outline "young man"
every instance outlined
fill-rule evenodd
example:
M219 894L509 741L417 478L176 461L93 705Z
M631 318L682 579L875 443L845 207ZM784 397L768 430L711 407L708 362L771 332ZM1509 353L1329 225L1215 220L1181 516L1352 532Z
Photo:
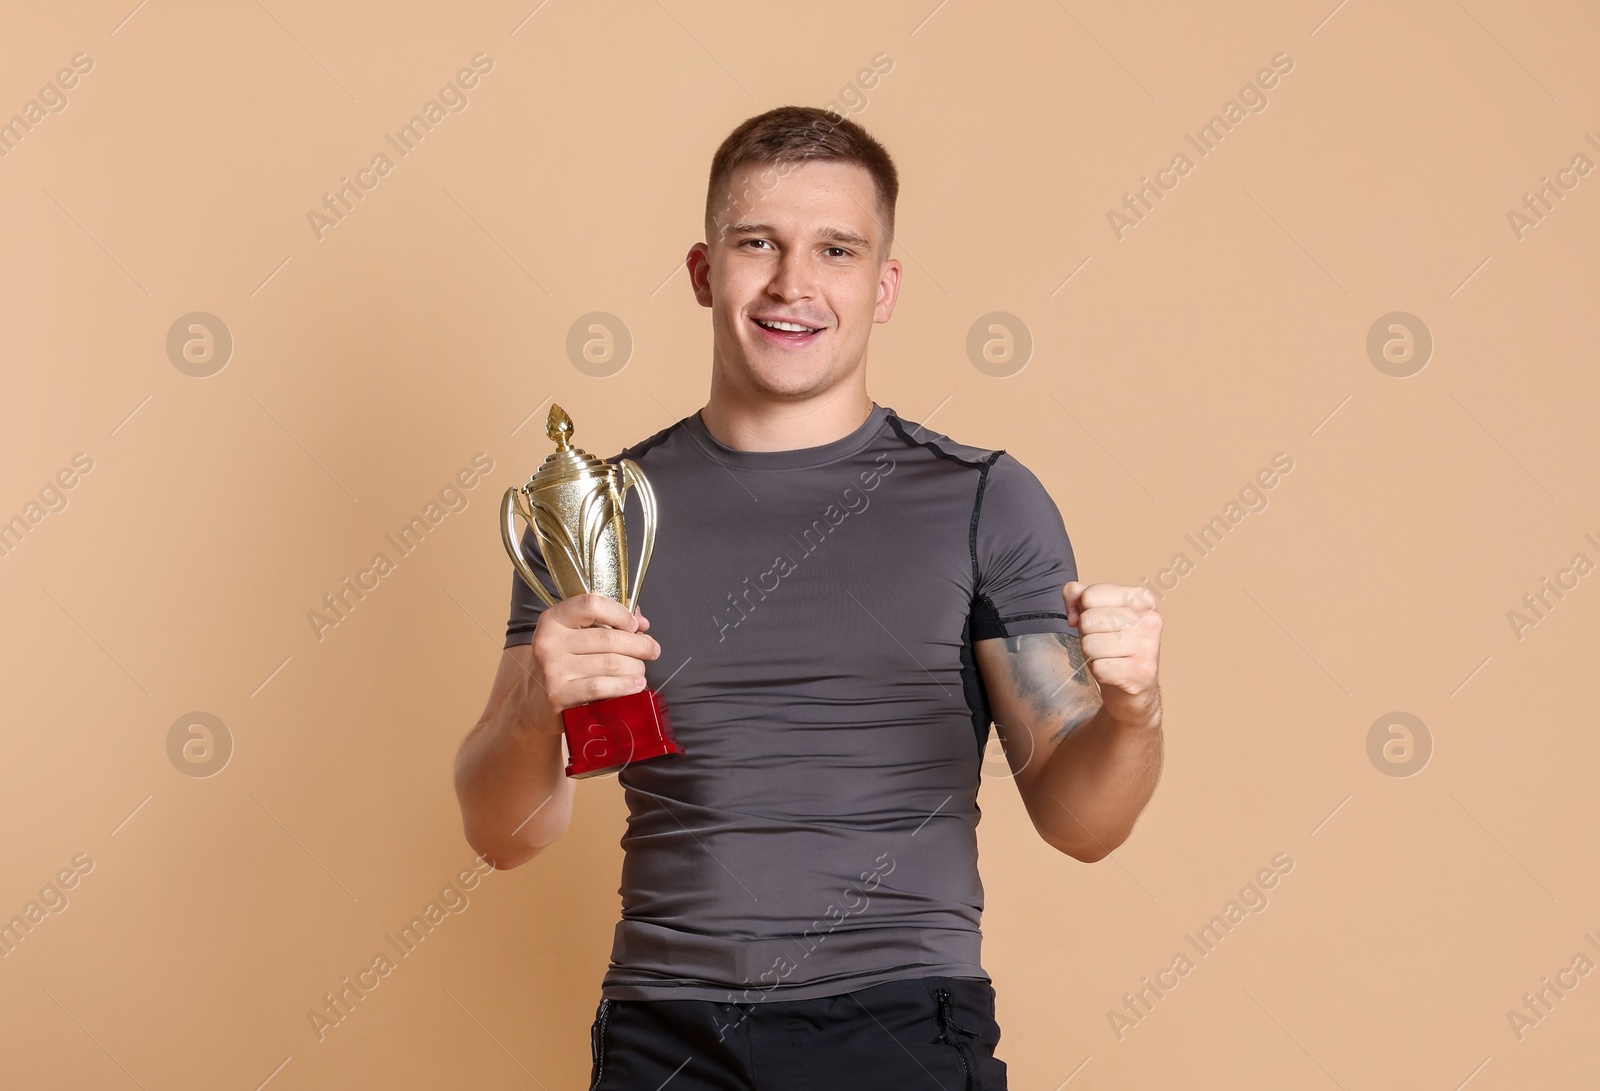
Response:
M902 268L890 255L898 181L890 156L856 123L812 108L782 107L743 122L715 153L702 242L688 252L689 281L715 329L710 396L705 407L612 457L638 461L658 497L660 526L637 614L604 596L582 595L547 609L514 575L505 651L485 711L460 748L455 778L468 842L501 869L521 865L565 832L575 787L563 774L560 709L650 687L662 690L683 755L629 765L618 774L628 806L620 920L592 1034L595 1089L806 1088L1004 1088L991 983L980 962L982 890L976 863L979 769L992 719L1034 826L1052 847L1090 863L1122 844L1155 788L1163 755L1157 665L1160 619L1146 588L1081 583L1060 513L1036 477L1007 452L961 445L869 399L865 374L869 331L892 316ZM623 515L630 543L642 532L635 504ZM524 550L546 576L530 531Z

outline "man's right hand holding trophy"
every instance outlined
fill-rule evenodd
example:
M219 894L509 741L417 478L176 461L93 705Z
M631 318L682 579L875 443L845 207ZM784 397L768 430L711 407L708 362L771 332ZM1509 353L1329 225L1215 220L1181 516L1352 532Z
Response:
M570 818L575 779L617 770L632 762L680 754L660 695L646 687L645 664L662 653L636 600L656 528L654 495L635 465L612 466L568 444L574 426L565 412L553 404L546 428L557 449L525 485L508 489L499 518L503 543L522 579L546 606L539 614L530 644L508 647L485 709L457 758L457 787L469 840L484 847L484 857L500 868L516 867L563 834ZM629 583L621 497L633 486L638 488L645 520L639 567ZM537 562L526 554L515 523L518 516L527 522L539 551ZM552 594L538 577L542 567L557 586ZM568 759L561 775L563 738Z

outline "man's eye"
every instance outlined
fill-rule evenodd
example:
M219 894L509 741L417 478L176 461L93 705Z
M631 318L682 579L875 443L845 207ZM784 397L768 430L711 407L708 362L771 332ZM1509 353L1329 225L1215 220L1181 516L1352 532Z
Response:
M843 247L833 246L828 248L829 251L837 252L838 256L849 256L850 252Z
M768 240L756 238L758 239L746 239L742 245L758 244L767 244Z

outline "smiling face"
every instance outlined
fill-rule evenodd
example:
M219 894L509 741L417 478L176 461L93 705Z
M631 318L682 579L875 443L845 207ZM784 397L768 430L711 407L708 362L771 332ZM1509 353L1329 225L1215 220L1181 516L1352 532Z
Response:
M708 242L694 244L687 261L697 301L712 310L714 337L713 386L722 386L741 399L804 400L854 381L863 389L867 345L872 324L889 321L897 298L901 265L884 253L886 231L872 176L865 168L851 162L815 160L783 165L753 163L735 170L727 188L729 197L716 212ZM754 195L736 203L732 194Z

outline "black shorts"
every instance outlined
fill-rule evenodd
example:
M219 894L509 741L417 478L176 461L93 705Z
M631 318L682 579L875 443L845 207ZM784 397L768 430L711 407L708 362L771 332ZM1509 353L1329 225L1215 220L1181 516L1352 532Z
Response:
M888 982L848 993L807 1000L725 1003L697 1000L640 1001L601 999L591 1031L591 1091L845 1091L898 1088L956 1091L1004 1091L1007 1065L993 1055L1001 1033L995 1020L994 991L989 981L968 978L926 977Z

